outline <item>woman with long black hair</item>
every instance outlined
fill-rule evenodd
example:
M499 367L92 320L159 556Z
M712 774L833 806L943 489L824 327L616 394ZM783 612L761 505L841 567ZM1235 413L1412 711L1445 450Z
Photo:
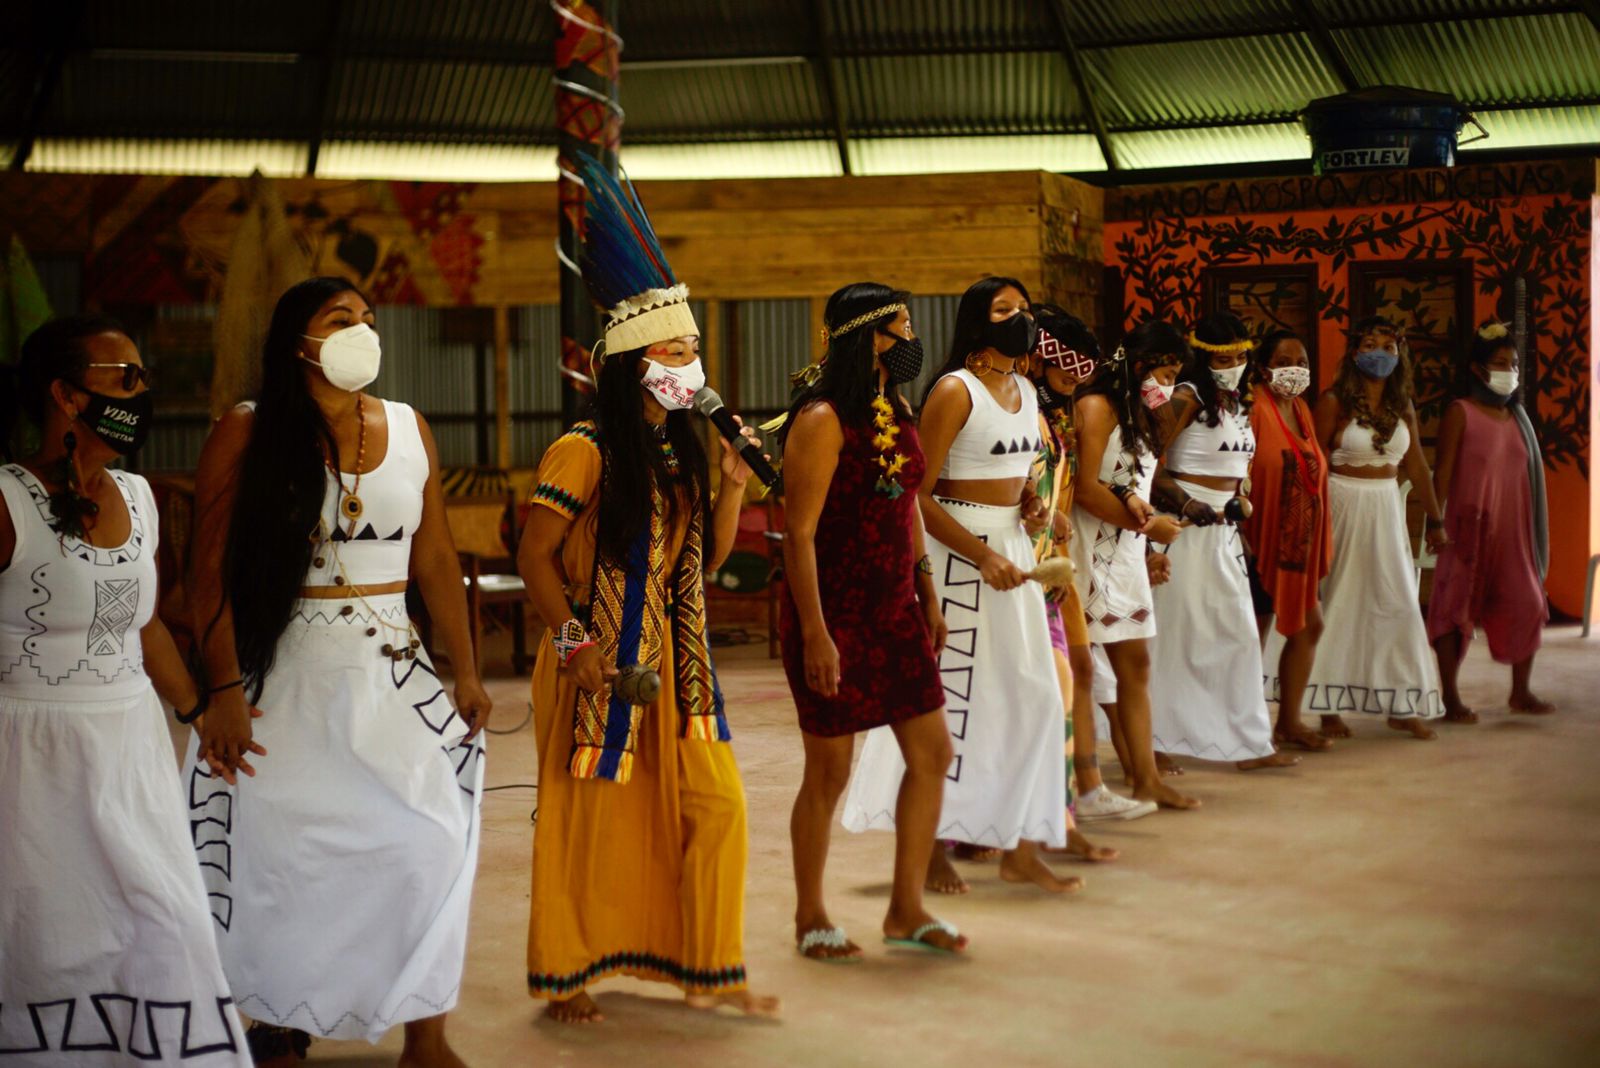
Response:
M964 949L966 940L923 908L923 885L939 819L944 780L952 754L937 660L946 635L916 499L926 469L914 422L898 388L921 373L924 352L909 320L909 294L872 283L857 283L834 292L823 311L828 338L819 379L795 398L783 431L787 594L780 624L786 674L797 705L805 751L805 769L790 821L797 889L796 942L802 955L819 960L858 960L862 952L828 916L822 892L830 825L851 771L855 734L883 726L893 733L905 768L896 800L894 885L882 930L887 942L952 952Z
M1448 543L1412 400L1411 368L1399 329L1383 317L1374 316L1355 322L1334 385L1319 398L1314 414L1317 436L1330 458L1329 504L1333 540L1330 572L1323 586L1325 631L1309 676L1310 710L1320 713L1323 733L1331 738L1350 737L1342 712L1384 716L1390 727L1420 741L1436 737L1426 721L1442 714L1438 671L1419 604L1403 499L1396 481L1402 470L1422 500L1427 522L1425 541L1436 554Z
M1041 587L1026 578L1033 565L1033 549L1026 523L1043 530L1047 507L1034 491L1030 468L1043 443L1035 389L1022 375L1038 338L1026 289L1014 278L990 277L971 285L959 303L949 358L923 404L920 433L928 469L940 471L937 481L925 480L918 492L935 586L952 635L940 659L955 750L939 822L939 837L1002 850L1000 875L1009 882L1029 882L1053 892L1078 890L1082 880L1055 876L1039 855L1039 845L1065 846L1068 823L1064 761L1066 729ZM869 735L850 786L843 823L852 831L893 828L903 765L894 737L881 729ZM933 850L927 885L938 892L960 893L968 889L942 849Z
M1249 354L1255 345L1243 320L1227 311L1200 320L1188 337L1190 354L1177 378L1162 465L1154 486L1156 504L1189 525L1183 537L1165 549L1171 558L1172 580L1152 591L1158 631L1151 641L1151 699L1153 744L1158 753L1234 763L1242 770L1294 765L1299 757L1274 750L1271 722L1261 686L1262 656L1245 562L1246 550L1235 520L1226 516L1228 505L1239 496L1256 449L1247 400Z
M491 709L471 652L460 567L445 520L436 449L425 421L408 406L366 395L381 358L373 311L358 289L340 278L313 278L291 287L277 302L266 337L260 397L223 415L207 442L197 472L193 604L212 699L186 769L194 846L208 884L226 971L241 1011L255 1021L250 1037L259 1065L288 1060L304 1050L307 1034L376 1041L397 1022L406 1025L402 1065L460 1065L444 1038L445 1015L459 994L478 841L482 730ZM414 574L456 675L453 700L447 696L406 612L405 591ZM232 770L251 739L263 749L254 777L234 786L200 762L209 756Z
M1101 646L1116 679L1113 736L1122 738L1124 772L1136 798L1174 809L1193 809L1201 804L1163 781L1155 761L1151 730L1149 642L1157 632L1147 554L1149 540L1169 545L1181 534L1178 522L1171 516L1157 514L1148 502L1157 462L1169 426L1167 409L1178 370L1189 357L1189 346L1177 328L1160 321L1145 321L1129 333L1113 357L1101 363L1092 379L1078 389L1075 405L1080 470L1097 474L1079 481L1075 496L1071 550L1076 567L1076 582L1092 643Z
M775 1015L778 1001L749 992L743 958L743 913L747 844L745 799L706 635L704 574L722 565L733 545L748 467L725 441L720 452L721 493L713 495L710 464L688 408L705 381L687 287L676 283L636 196L591 159L579 157L589 201L581 263L590 295L609 315L590 416L550 446L541 461L517 560L533 606L552 636L539 653L531 686L539 764L539 804L534 836L527 974L530 995L549 1002L547 1015L564 1023L589 1023L604 1018L588 987L619 973L677 985L693 1008L732 1006L752 1015Z
M49 321L26 338L17 367L0 366L0 456L15 461L0 468L0 1051L30 1065L161 1063L248 1068L250 1058L221 966L201 878L194 860L161 698L190 721L206 707L166 627L156 615L159 518L146 480L108 465L139 450L151 426L150 376L133 341L110 319L83 317ZM12 444L25 418L36 432L37 446L20 457Z

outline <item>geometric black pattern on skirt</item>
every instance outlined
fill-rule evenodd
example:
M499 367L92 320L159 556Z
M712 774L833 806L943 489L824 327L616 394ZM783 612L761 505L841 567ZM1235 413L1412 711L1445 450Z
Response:
M192 1046L191 1030L192 1020L194 1002L145 999L141 999L122 994L102 993L86 995L95 1018L93 1022L76 1023L81 996L26 1003L34 1041L31 1046L0 1046L0 1057L46 1052L125 1052L138 1060L157 1060L167 1056L156 1035L155 1013L183 1012L179 1059L192 1060L218 1053L237 1053L239 1046L225 1010L234 1003L231 997L215 998L215 1011L222 1026L223 1040ZM0 1034L6 1033L5 1005L0 1003ZM108 1006L127 1021L125 1027L114 1024ZM14 1002L10 1007L14 1021L19 1007ZM142 1015L144 1036L136 1032Z

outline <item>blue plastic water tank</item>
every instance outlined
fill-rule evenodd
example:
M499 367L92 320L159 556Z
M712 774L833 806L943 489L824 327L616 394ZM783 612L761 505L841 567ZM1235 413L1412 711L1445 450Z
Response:
M1314 100L1305 107L1299 116L1311 139L1315 172L1319 174L1346 170L1454 166L1460 128L1471 118L1470 111L1449 95L1387 84Z

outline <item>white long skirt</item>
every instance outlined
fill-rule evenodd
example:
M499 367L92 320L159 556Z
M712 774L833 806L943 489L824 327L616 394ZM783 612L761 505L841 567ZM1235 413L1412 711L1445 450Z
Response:
M1150 695L1154 750L1214 761L1236 761L1272 755L1271 722L1262 691L1262 654L1248 581L1243 541L1235 524L1220 523L1205 527L1187 527L1167 550L1171 565L1171 581L1154 588L1153 599L1159 629L1151 645ZM1179 479L1177 484L1189 495L1219 510L1233 494Z
M191 848L176 764L161 705L148 684L136 697L93 701L39 701L0 696L0 1065L72 1067L146 1064L247 1067L251 1062L219 959L205 894Z
M1063 846L1066 840L1065 775L1065 712L1058 686L1042 587L1032 582L1003 593L984 584L978 567L930 536L928 550L950 635L939 661L955 755L947 776L938 837L980 845L1013 849L1021 838ZM843 825L850 830L891 829L904 763L890 727L869 731L844 806ZM1019 509L940 500L963 526L1025 571L1034 567L1032 544L1022 528Z
M351 616L337 614L348 601L302 601L281 641L260 702L253 733L268 755L252 760L258 772L232 788L194 763L194 746L186 769L194 844L211 899L225 969L241 1012L253 1019L333 1038L377 1040L395 1024L446 1013L457 1001L464 960L469 904L476 866L483 762L481 742L463 743L467 726L455 712L423 649L414 660L391 661L380 646L404 642L356 602ZM367 599L384 621L405 627L404 596L397 594Z
M1321 589L1325 627L1312 668L1304 710L1312 714L1329 715L1355 712L1399 718L1442 716L1437 663L1427 639L1401 497L1395 480L1357 478L1331 474L1329 492L1333 542L1331 570ZM1282 638L1267 648L1274 677ZM1276 689L1276 677L1267 679L1268 690Z

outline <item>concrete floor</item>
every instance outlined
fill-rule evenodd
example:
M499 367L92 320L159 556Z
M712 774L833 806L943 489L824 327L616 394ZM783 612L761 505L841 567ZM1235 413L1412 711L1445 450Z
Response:
M829 877L834 914L869 950L864 965L830 968L794 954L787 817L801 765L792 706L780 671L759 646L718 654L751 810L746 949L753 987L784 997L782 1022L754 1022L686 1010L666 987L617 978L595 990L608 1021L584 1028L545 1022L523 986L533 790L511 789L485 795L483 845L463 997L449 1027L455 1047L473 1068L570 1064L627 1066L967 1064L1123 1066L1498 1066L1600 1064L1600 778L1590 760L1600 749L1600 644L1566 627L1549 630L1534 682L1561 712L1542 721L1510 717L1502 706L1508 675L1476 644L1463 674L1463 692L1484 716L1479 727L1444 727L1433 744L1404 739L1375 720L1356 721L1357 737L1288 771L1244 773L1191 763L1184 784L1206 807L1091 831L1125 855L1114 865L1071 865L1089 884L1079 895L1060 899L999 882L991 865L965 867L972 894L932 903L974 940L970 961L886 953L876 940L889 877L891 837L837 832ZM530 733L493 738L487 767L491 785L532 781L536 769ZM393 1064L398 1028L378 1050L356 1043L318 1043L312 1061L351 1066ZM500 728L521 720L528 695L518 679L494 682Z

